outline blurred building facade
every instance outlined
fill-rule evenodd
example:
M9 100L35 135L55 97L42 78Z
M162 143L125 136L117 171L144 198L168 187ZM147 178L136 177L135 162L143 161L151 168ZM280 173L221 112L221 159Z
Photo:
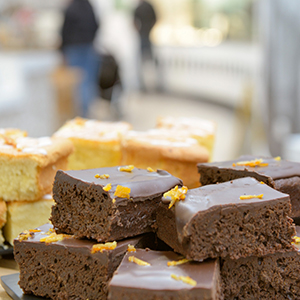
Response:
M293 160L300 160L300 137L296 134L300 134L300 87L299 89L300 72L300 2L296 0L265 0L260 2L260 25L261 43L263 48L264 58L264 91L268 109L267 121L268 123L268 141L272 155L283 155Z
M240 141L236 154L242 153L253 153L279 155L283 153L284 139L291 133L299 133L300 123L298 116L300 112L298 85L298 32L299 28L298 13L300 5L296 0L150 0L156 10L158 21L151 33L155 63L155 72L149 80L153 80L161 92L183 97L189 97L227 107L233 111L238 121L237 131ZM33 111L39 110L31 122L25 122L28 129L36 135L48 134L58 127L58 121L45 117L48 112L54 115L58 109L53 98L58 98L49 79L61 64L61 58L58 49L60 42L60 30L62 22L62 12L68 0L0 0L0 127L18 126L17 120L28 120ZM138 49L138 37L133 25L133 12L138 0L90 0L101 20L101 26L96 43L99 52L107 52L112 54L118 63L125 94L130 94L137 89L138 75L136 67L136 57ZM13 113L27 111L25 118L11 116L7 118L7 112ZM73 74L74 82L66 81L71 87L79 78ZM40 82L39 89L35 89L34 79ZM36 128L36 119L45 124ZM18 89L8 88L17 85Z

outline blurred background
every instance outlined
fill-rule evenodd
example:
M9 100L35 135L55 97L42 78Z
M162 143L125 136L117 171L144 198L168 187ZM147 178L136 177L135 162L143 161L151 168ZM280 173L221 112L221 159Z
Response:
M80 106L80 89L85 81L84 72L80 66L69 62L62 34L68 9L72 2L88 0L0 0L0 127L15 127L27 130L30 136L52 135L65 121L78 115L103 120L124 120L130 122L137 131L154 127L157 117L166 115L198 117L213 120L217 123L217 131L214 160L228 160L243 154L281 156L287 159L300 161L300 113L299 74L300 2L295 0L149 0L147 5L137 0L90 0L98 27L92 42L96 53L93 65L98 67L94 79L98 89L84 114Z

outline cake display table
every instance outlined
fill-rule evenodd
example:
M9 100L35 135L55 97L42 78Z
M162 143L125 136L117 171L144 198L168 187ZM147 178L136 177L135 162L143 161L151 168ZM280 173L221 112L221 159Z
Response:
M0 278L3 276L18 273L18 270L16 269L16 265L13 259L1 259L0 265ZM0 299L3 300L11 300L12 298L7 294L1 284L0 286Z

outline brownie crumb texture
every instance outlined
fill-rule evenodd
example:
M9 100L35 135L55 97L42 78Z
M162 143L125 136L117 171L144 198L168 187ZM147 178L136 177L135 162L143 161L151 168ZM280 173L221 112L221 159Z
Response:
M222 260L221 267L221 275L223 282L224 299L229 300L233 300L237 299L241 300L258 299L274 299L278 300L295 299L300 299L300 283L299 262L300 256L298 252L292 252L288 253L281 253L270 255L263 257L249 257L236 260L232 260L228 258Z
M292 220L286 215L290 209L290 203L286 201L281 201L265 207L259 206L255 209L246 209L248 210L238 209L230 206L226 209L219 207L215 208L213 212L209 212L206 217L205 214L198 214L191 222L190 227L191 233L187 241L183 241L184 246L188 247L186 251L187 257L191 259L198 260L204 259L210 257L225 257L229 255L232 259L254 255L261 256L279 251L293 251L292 243L292 238L295 234L295 229L292 225Z
M61 249L46 248L43 244L41 248L37 243L32 247L19 245L18 249L15 253L15 258L19 265L20 269L20 279L19 284L25 294L32 294L43 297L47 297L55 300L68 299L80 299L84 300L89 299L106 299L107 290L108 272L107 267L99 262L95 257L82 255L77 252L70 252L66 249Z

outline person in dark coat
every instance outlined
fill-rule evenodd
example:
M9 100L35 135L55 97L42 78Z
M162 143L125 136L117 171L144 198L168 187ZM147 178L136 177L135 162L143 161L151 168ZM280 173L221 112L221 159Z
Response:
M141 44L142 56L147 56L151 55L151 47L150 34L151 30L155 24L157 19L156 18L156 14L153 7L149 2L142 0L141 0L136 8L134 13L134 17L135 27L137 28L140 38Z
M100 63L100 57L96 52L93 44L99 25L96 19L92 6L88 0L72 0L64 13L64 20L62 30L62 43L61 47L63 52L66 64L72 67L76 67L82 69L82 80L79 89L79 102L80 115L83 117L88 117L90 105L97 96L98 84L98 78Z
M139 68L141 84L141 88L144 89L145 87L144 85L142 71L144 61L152 61L152 47L150 39L150 33L155 24L157 20L156 14L154 9L152 5L148 2L143 0L140 0L139 3L134 12L134 23L137 30L139 34L140 40L141 59Z

